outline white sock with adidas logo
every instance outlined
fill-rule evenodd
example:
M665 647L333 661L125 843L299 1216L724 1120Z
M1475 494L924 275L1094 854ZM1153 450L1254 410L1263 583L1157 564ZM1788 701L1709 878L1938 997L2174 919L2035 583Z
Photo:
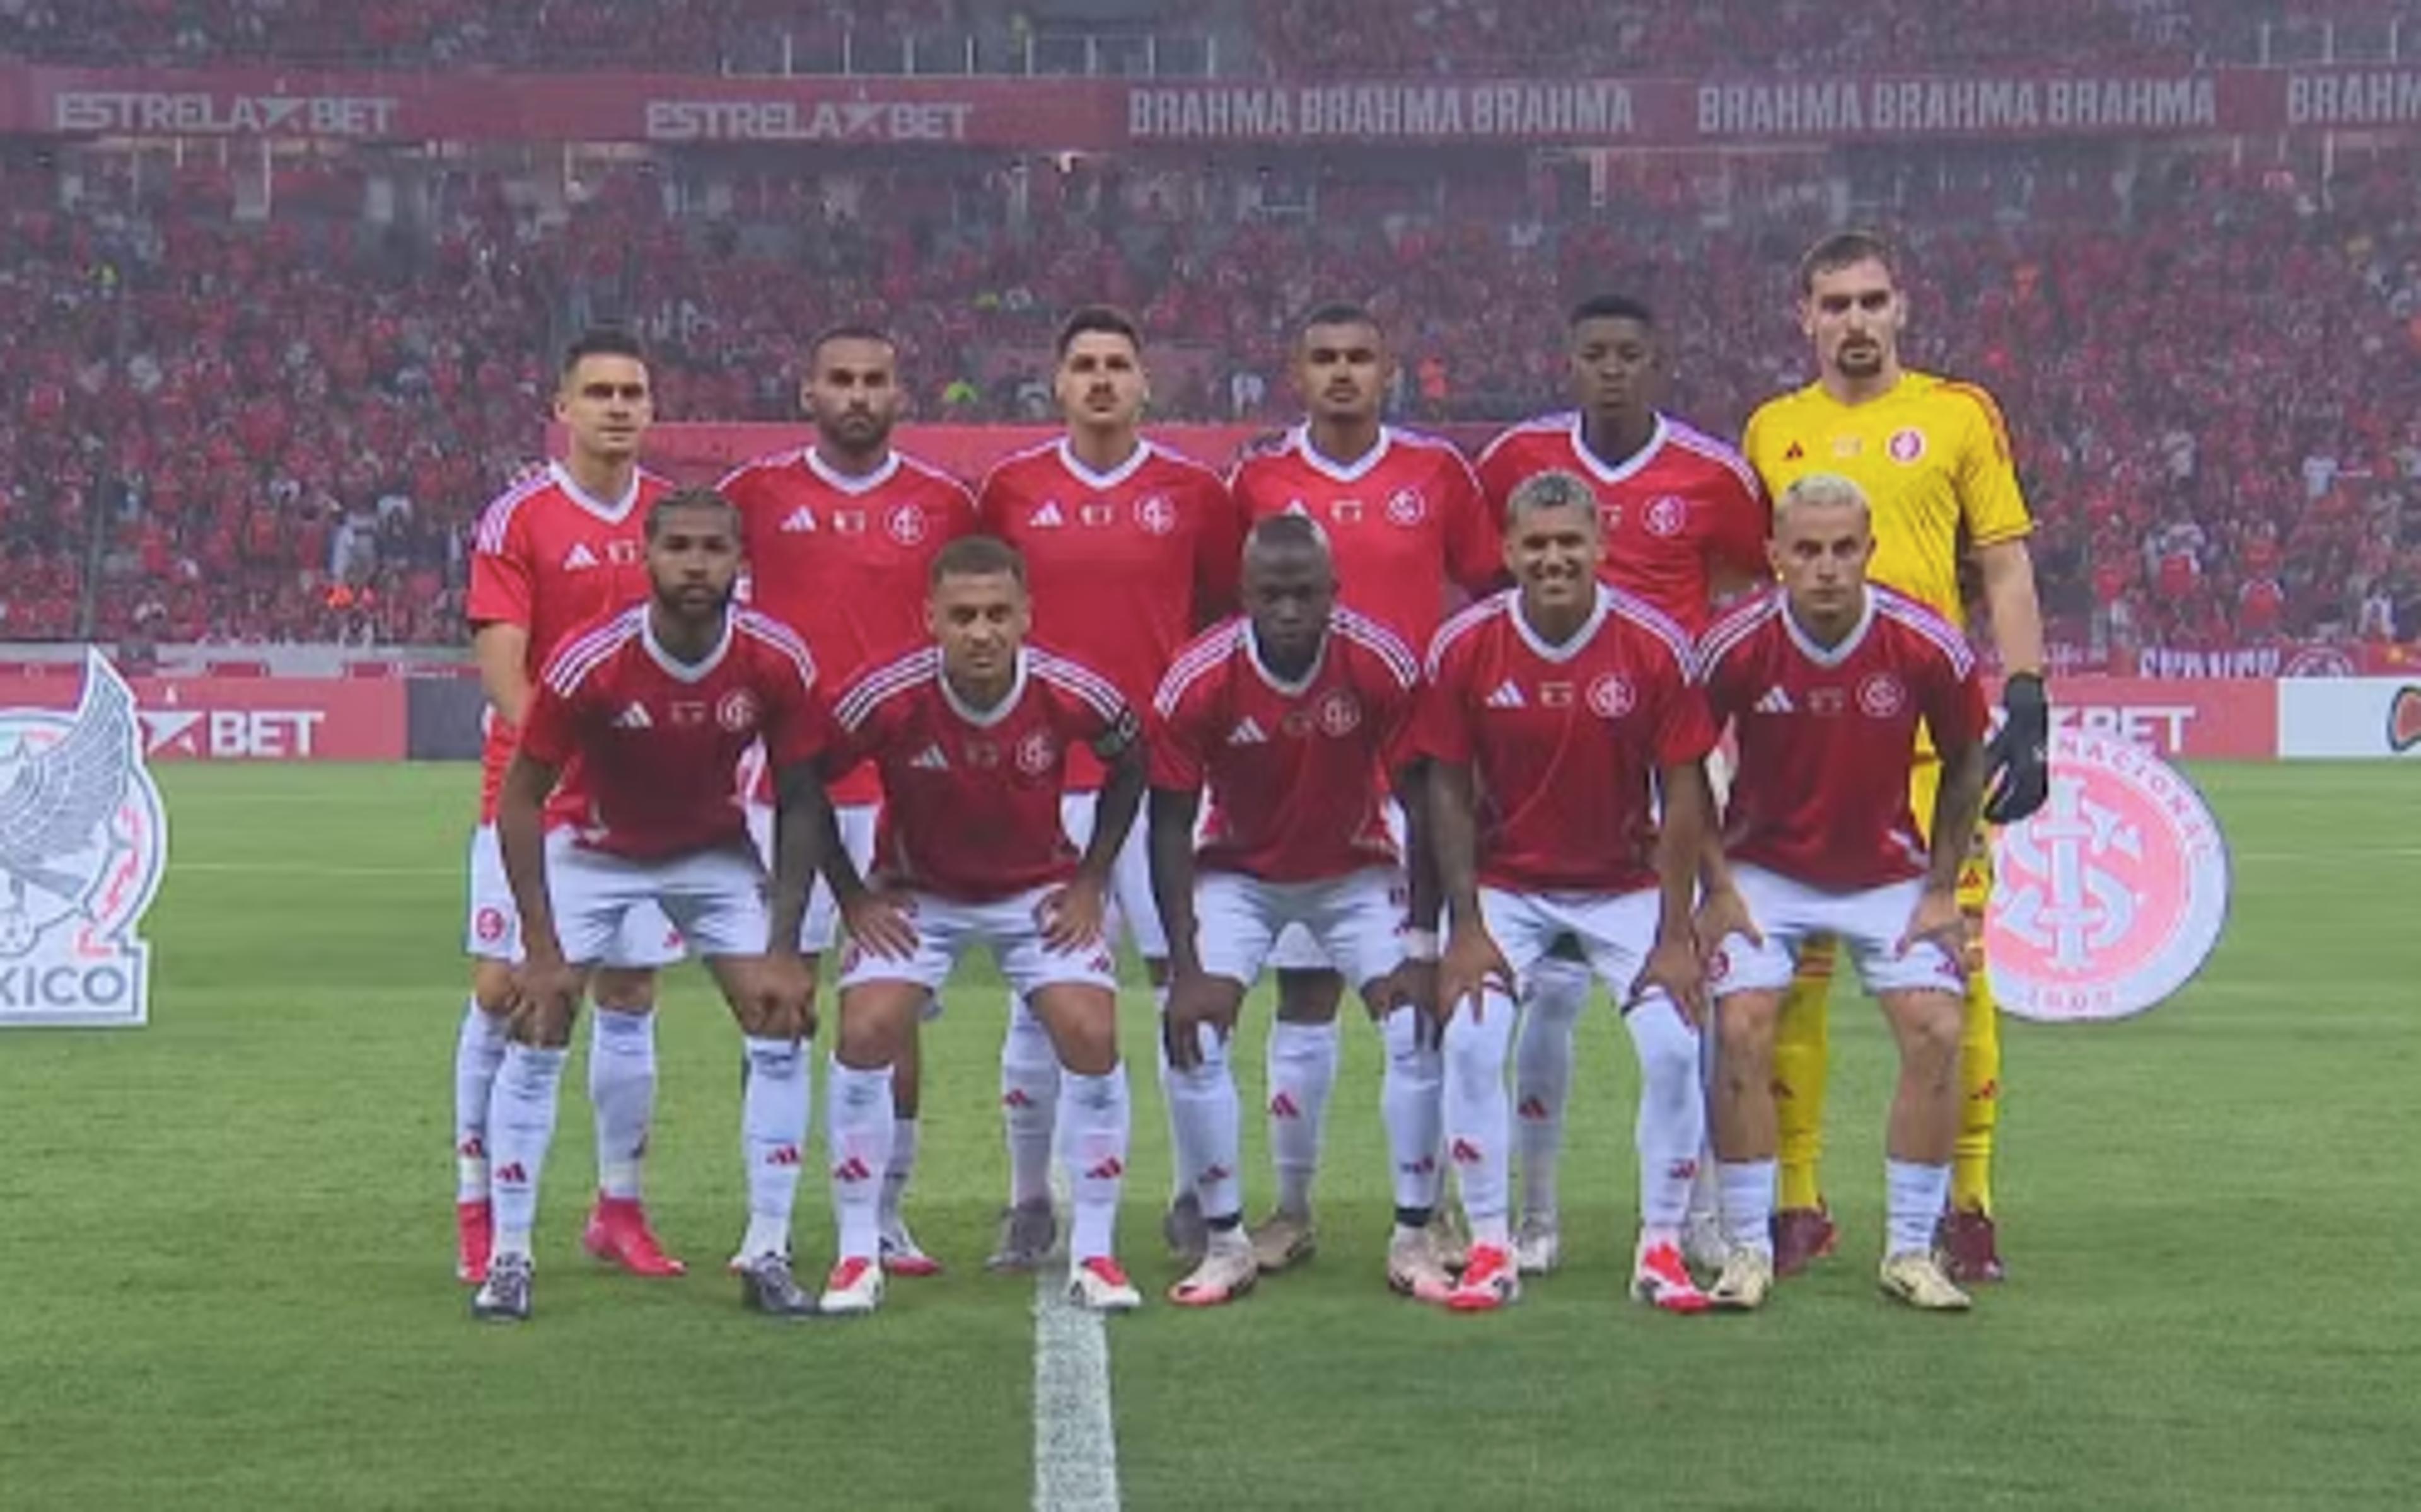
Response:
M828 1137L832 1196L840 1258L879 1258L881 1192L891 1156L895 1118L891 1067L851 1068L834 1058L827 1078Z
M751 1220L742 1252L748 1256L789 1253L790 1223L807 1135L811 1094L804 1048L801 1041L748 1037L744 1042L749 1072L742 1098L742 1131Z
M1072 1263L1114 1255L1116 1216L1129 1156L1131 1105L1126 1069L1121 1062L1103 1074L1090 1076L1063 1071L1060 1140L1072 1198L1069 1251Z

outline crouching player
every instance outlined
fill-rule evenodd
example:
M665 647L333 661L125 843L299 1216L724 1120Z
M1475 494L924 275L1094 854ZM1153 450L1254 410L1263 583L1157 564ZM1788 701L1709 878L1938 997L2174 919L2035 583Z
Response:
M1259 1267L1242 1218L1238 1094L1226 1052L1243 999L1288 927L1301 924L1325 957L1354 981L1388 1037L1382 1101L1395 1176L1397 1225L1387 1271L1393 1288L1440 1302L1452 1286L1427 1230L1437 1196L1440 1072L1435 1046L1402 988L1400 862L1382 803L1391 769L1411 827L1413 918L1436 918L1436 890L1421 836L1415 771L1404 761L1419 672L1412 651L1381 626L1337 605L1335 569L1322 529L1305 516L1279 514L1253 526L1242 559L1243 616L1210 630L1177 655L1156 698L1150 738L1150 860L1155 894L1169 941L1173 977L1165 1019L1172 1116L1185 1132L1176 1146L1199 1163L1180 1175L1197 1196L1209 1229L1204 1259L1169 1294L1182 1306L1225 1303L1251 1289ZM1210 806L1196 851L1196 818L1206 787Z
M1114 1256L1114 1226L1131 1136L1129 1087L1116 1041L1117 979L1102 927L1111 871L1140 803L1147 772L1137 717L1112 683L1085 667L1025 643L1032 614L1023 558L998 538L971 535L945 545L929 568L928 620L936 644L867 671L835 705L840 733L831 770L870 760L882 778L883 806L873 887L837 847L826 852L823 867L851 935L839 975L840 1028L828 1083L828 1141L839 1253L820 1300L826 1314L868 1313L881 1302L879 1195L894 1136L893 1067L927 998L942 988L961 953L983 944L1049 1034L1062 1071L1057 1139L1072 1189L1070 1299L1098 1312L1132 1310L1141 1299ZM1070 749L1086 745L1107 769L1089 840L1081 859L1067 837L1059 809Z
M1632 1294L1667 1312L1699 1312L1707 1305L1679 1255L1680 1231L1706 1124L1699 1071L1700 960L1691 931L1692 901L1712 807L1702 763L1716 739L1684 632L1663 614L1597 579L1603 541L1595 494L1577 475L1549 471L1523 480L1507 498L1505 560L1519 586L1476 603L1445 624L1429 652L1418 742L1429 764L1429 820L1451 931L1437 977L1438 1011L1445 1016L1444 1130L1473 1239L1468 1263L1447 1303L1458 1310L1493 1310L1518 1295L1507 1192L1512 1115L1505 1079L1523 984L1561 934L1575 936L1595 974L1615 993L1642 1068L1636 1135L1643 1220L1633 1263ZM1651 794L1662 796L1662 827L1651 820Z
M492 1261L471 1309L481 1319L520 1322L531 1316L532 1226L572 1019L590 970L608 954L632 910L657 904L703 957L745 1036L749 1069L742 1118L749 1202L748 1226L736 1265L747 1304L774 1316L802 1317L814 1306L789 1272L789 1225L807 1128L809 1089L803 1040L813 1032L812 980L796 953L808 884L830 840L831 810L815 761L828 742L830 724L805 645L786 628L730 602L741 562L739 514L713 490L687 490L656 500L645 519L649 599L566 637L543 672L499 801L500 849L523 924L525 959L516 972L515 1034L495 1084L490 1121L496 1230ZM776 863L770 911L734 776L742 753L761 738L776 777Z
M1710 1297L1721 1308L1757 1308L1773 1286L1777 1127L1772 1083L1776 1021L1801 950L1813 939L1838 938L1892 1025L1901 1063L1887 1131L1887 1239L1880 1281L1885 1294L1922 1310L1963 1310L1970 1301L1936 1263L1931 1239L1945 1204L1960 1118L1963 924L1956 895L1960 866L1983 799L1987 713L1973 655L1960 632L1926 607L1866 579L1874 544L1867 499L1851 481L1814 474L1791 484L1776 506L1772 557L1782 585L1721 618L1700 648L1701 674L1716 718L1736 720L1741 757L1721 848L1709 847L1700 923L1722 1038L1713 1114L1726 1237L1733 1249ZM1945 773L1929 836L1919 834L1911 809L1909 778L1920 720L1928 727Z

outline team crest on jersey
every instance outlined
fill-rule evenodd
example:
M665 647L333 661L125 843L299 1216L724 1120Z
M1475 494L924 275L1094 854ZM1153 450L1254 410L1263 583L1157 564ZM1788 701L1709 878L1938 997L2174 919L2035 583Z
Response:
M43 709L0 709L0 865L8 884L0 898L0 1025L134 1026L148 1021L149 946L135 932L165 870L165 808L142 758L142 740L133 694L103 658L87 650L84 692L72 715Z
M1174 504L1164 494L1152 493L1135 502L1133 512L1136 523L1148 534L1155 536L1168 536L1178 527L1178 514Z
M1332 738L1342 738L1353 732L1360 725L1361 713L1358 703L1351 694L1339 690L1328 694L1320 703L1317 716L1320 728Z
M1664 493L1651 500L1647 508L1645 520L1648 530L1657 537L1669 538L1679 536L1685 528L1687 518L1687 506L1679 496Z
M887 535L899 545L912 547L923 541L929 531L924 511L914 504L902 504L887 511L884 517L884 527Z
M1897 716L1904 708L1906 701L1906 690L1898 678L1890 673L1876 672L1863 679L1858 690L1858 702L1863 711L1873 718L1885 719Z
M1426 517L1426 500L1418 489L1406 488L1395 491L1387 500L1385 509L1387 519L1395 525L1408 528L1419 525Z
M1905 428L1894 433L1888 443L1888 453L1893 460L1904 465L1914 463L1926 454L1927 440L1923 430L1913 428Z
M748 689L737 689L724 695L716 707L716 717L719 725L726 731L737 734L752 729L758 722L759 708L756 695Z
M1635 706L1635 692L1628 679L1618 674L1604 674L1590 683L1586 697L1588 708L1599 716L1610 720L1619 719L1630 713Z
M1029 776L1041 776L1053 770L1058 756L1056 744L1047 732L1038 731L1022 739L1015 747L1015 759L1020 771Z

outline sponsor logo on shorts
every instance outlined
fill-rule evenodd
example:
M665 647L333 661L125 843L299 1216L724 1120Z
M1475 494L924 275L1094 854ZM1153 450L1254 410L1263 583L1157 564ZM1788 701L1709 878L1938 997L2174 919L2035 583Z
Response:
M1999 834L1995 854L1997 881L1986 935L1988 969L2003 1006L2024 1018L2055 1021L2116 1019L2138 1013L2165 1000L2190 980L2214 948L2226 924L2231 872L2224 836L2208 806L2187 779L2148 749L2108 737L2062 728L2053 733L2051 798L2036 815Z
M492 905L477 908L474 919L474 932L477 940L484 943L492 944L502 943L508 931L508 921L501 909Z

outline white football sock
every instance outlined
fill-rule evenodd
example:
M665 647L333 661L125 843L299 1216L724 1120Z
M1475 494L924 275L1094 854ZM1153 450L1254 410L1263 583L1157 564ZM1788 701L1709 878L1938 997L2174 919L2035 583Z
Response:
M515 1043L508 1047L493 1085L489 1120L495 1234L493 1254L528 1257L542 1170L555 1125L559 1086L568 1054L563 1049L539 1049Z
M1334 1021L1323 1024L1273 1022L1267 1047L1270 1146L1278 1184L1277 1208L1289 1214L1307 1215L1310 1210L1310 1192L1319 1166L1323 1141L1325 1112L1336 1077L1340 1034Z
M1442 1132L1443 1060L1439 1050L1418 1042L1419 1015L1411 1007L1400 1007L1389 1014L1382 1027L1386 1056L1382 1087L1382 1111L1388 1140L1395 1207L1400 1210L1434 1209L1440 1195L1441 1172L1437 1157Z
M1708 1117L1708 1143L1698 1151L1696 1170L1688 1197L1685 1224L1695 1233L1702 1224L1724 1233L1723 1190L1718 1171L1718 1161L1712 1146L1711 1116ZM1703 1030L1699 1036L1700 1097L1710 1109L1719 1055L1719 1036Z
M1493 989L1485 990L1481 1013L1476 1018L1468 1003L1458 1008L1445 1031L1443 1110L1445 1143L1474 1243L1502 1248L1509 1246L1508 1183L1511 1105L1506 1084L1506 1065L1519 1013L1515 1001Z
M1179 1133L1176 1147L1191 1152L1200 1163L1178 1172L1184 1189L1195 1192L1205 1217L1214 1219L1235 1216L1242 1212L1240 1165L1240 1101L1225 1044L1215 1031L1206 1025L1198 1032L1201 1064L1192 1070L1169 1069L1166 1083L1171 1122Z
M649 1134L657 1079L655 1020L652 1011L629 1013L594 1005L587 1083L595 1119L600 1192L609 1198L636 1199L641 1196L642 1163Z
M1164 1033L1155 1033L1155 1068L1168 1127L1171 1154L1172 1206L1195 1191L1187 1176L1210 1163L1212 1156L1191 1146L1189 1128L1179 1120L1178 1110L1179 1098L1174 1085L1176 1072L1167 1056ZM1164 983L1152 986L1156 1030L1163 1029L1170 989Z
M1011 993L1007 1026L1001 1052L1001 1101L1010 1172L1010 1202L1017 1207L1050 1201L1050 1169L1060 1084L1060 1067L1047 1031L1017 993Z
M742 1096L742 1128L750 1211L750 1235L742 1253L752 1256L767 1253L789 1254L790 1224L809 1126L811 1089L804 1045L798 1040L748 1037L743 1042L749 1068Z
M1558 1170L1571 1079L1577 1023L1588 1002L1593 980L1585 964L1549 956L1539 962L1525 979L1523 1022L1514 1052L1514 1126L1521 1170L1523 1216L1554 1222L1558 1210Z
M886 1232L898 1225L904 1194L914 1172L920 1137L919 1120L908 1117L895 1117L892 1146L879 1201L879 1217L882 1228Z
M1776 1161L1771 1158L1757 1161L1722 1162L1719 1169L1723 1227L1726 1239L1734 1248L1751 1251L1773 1257L1772 1219L1775 1197Z
M828 1147L839 1259L879 1258L880 1195L896 1124L890 1066L856 1069L833 1060L827 1078Z
M1888 1255L1929 1252L1936 1227L1946 1208L1952 1170L1948 1163L1929 1164L1886 1159Z
M1126 1070L1122 1063L1100 1077L1065 1073L1063 1147L1072 1195L1069 1255L1072 1264L1113 1255L1117 1208L1121 1193L1131 1134L1131 1105Z
M476 1202L490 1195L488 1134L490 1108L494 1082L506 1053L508 1020L506 1015L486 1013L475 998L469 1001L459 1033L455 1063L455 1146L458 1161L458 1202Z
M1689 1191L1706 1138L1705 1104L1699 1078L1698 1036L1668 998L1657 993L1642 1001L1624 1016L1641 1068L1642 1085L1635 1132L1639 1159L1643 1243L1677 1241L1687 1209Z

